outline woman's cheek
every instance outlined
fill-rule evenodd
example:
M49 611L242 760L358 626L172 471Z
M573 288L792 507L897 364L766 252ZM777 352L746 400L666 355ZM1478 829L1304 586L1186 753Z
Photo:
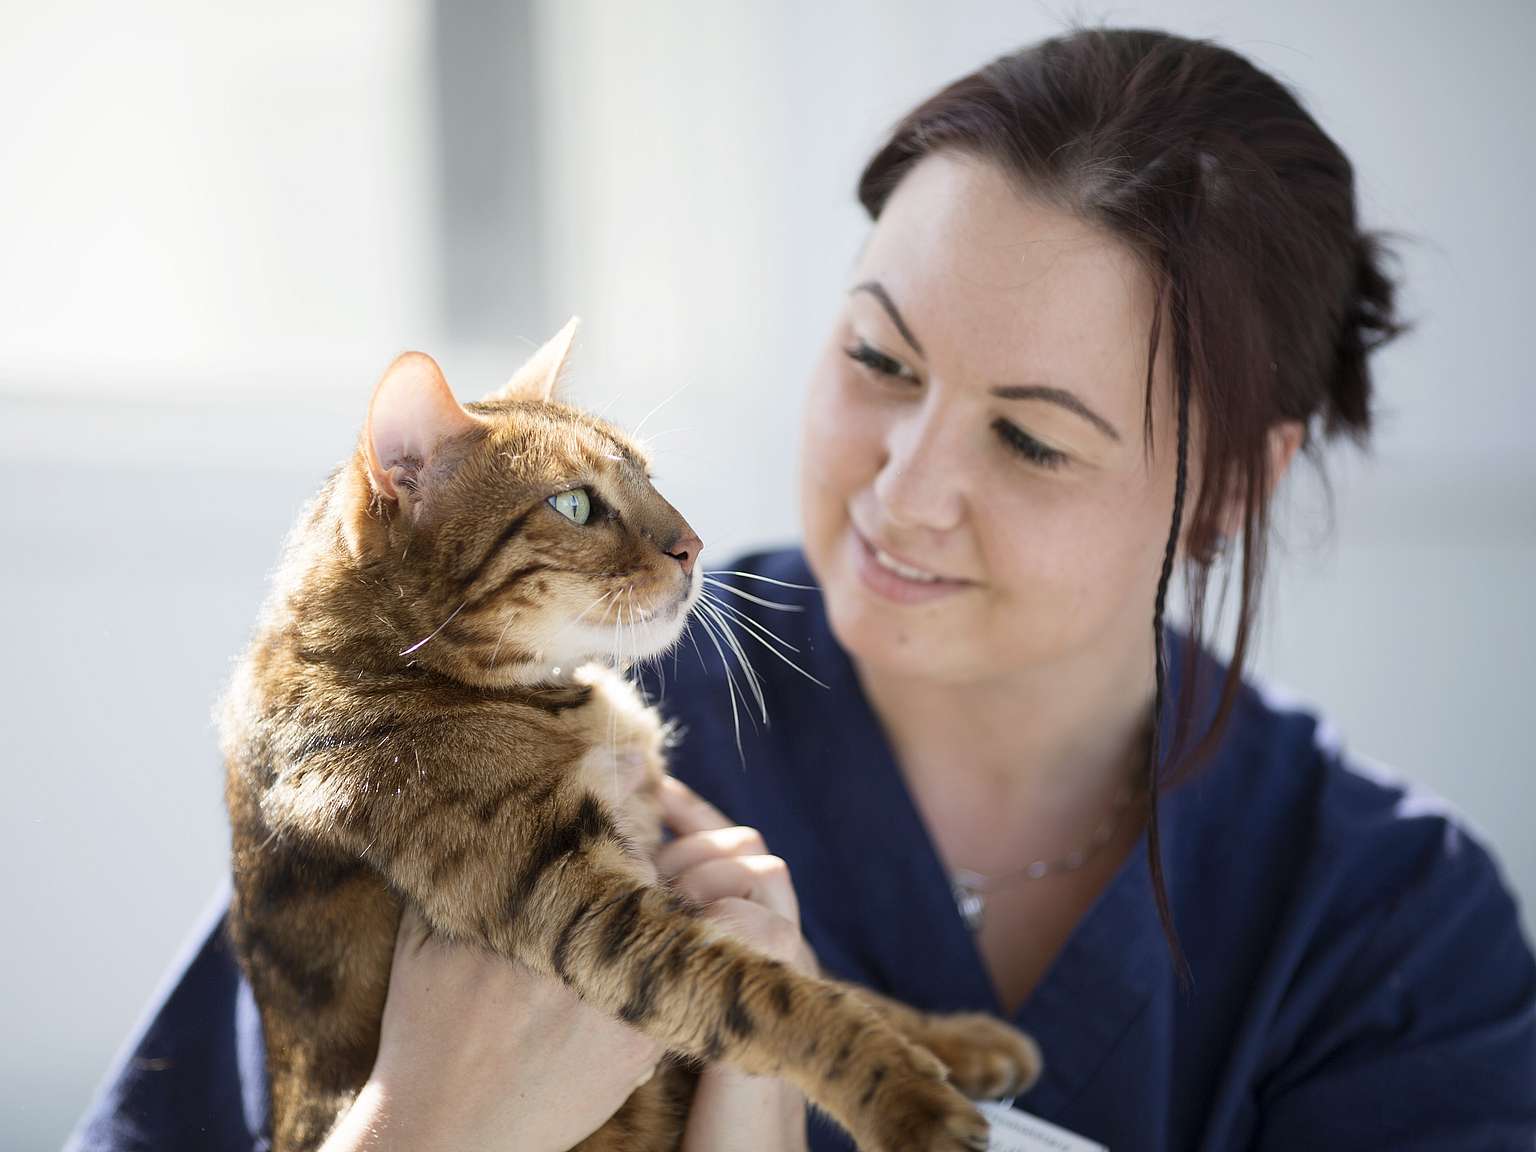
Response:
M846 501L868 451L867 440L872 431L871 423L853 399L848 381L835 372L826 372L817 380L808 404L804 441L808 478L814 478L822 487L826 496Z
M849 494L843 490L846 481L840 475L838 444L840 423L845 419L839 397L841 383L836 376L823 370L814 377L805 405L800 449L801 507L802 531L806 548L814 565L830 550L830 544Z

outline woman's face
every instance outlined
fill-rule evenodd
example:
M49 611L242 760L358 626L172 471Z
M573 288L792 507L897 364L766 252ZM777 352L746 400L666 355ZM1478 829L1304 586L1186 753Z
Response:
M1145 274L1126 247L1071 213L1025 197L995 164L939 153L920 162L898 186L874 228L810 387L803 432L801 495L806 554L825 593L833 631L862 667L960 684L1107 659L1145 676L1149 663L1153 600L1171 518L1174 467L1173 418L1161 348L1153 413L1156 454L1148 460L1143 434L1146 363L1153 294Z

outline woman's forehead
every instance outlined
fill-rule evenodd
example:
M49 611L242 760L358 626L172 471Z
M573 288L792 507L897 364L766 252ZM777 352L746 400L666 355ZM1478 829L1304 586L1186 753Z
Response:
M1017 184L991 162L940 153L925 159L908 174L888 201L861 258L855 284L878 283L897 308L932 368L959 366L979 384L1028 383L1023 377L1054 377L1036 382L1088 390L1108 404L1112 391L1140 408L1152 302L1151 286L1139 260L1123 243L1069 211L1023 194ZM877 300L854 307L880 309Z

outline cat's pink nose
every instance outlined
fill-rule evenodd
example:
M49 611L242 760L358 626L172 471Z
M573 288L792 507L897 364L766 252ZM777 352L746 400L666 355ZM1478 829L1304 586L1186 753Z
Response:
M666 551L670 556L679 561L685 576L690 577L697 557L702 548L702 541L692 531L684 531Z

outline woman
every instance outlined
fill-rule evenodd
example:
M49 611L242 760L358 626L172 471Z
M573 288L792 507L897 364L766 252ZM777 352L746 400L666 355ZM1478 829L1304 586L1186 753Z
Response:
M790 641L798 668L759 659L769 726L752 725L701 662L669 663L665 707L686 726L660 869L728 928L791 962L862 981L923 1008L985 1010L1011 1017L1040 1041L1048 1068L1020 1106L1114 1149L1529 1149L1536 1138L1536 966L1490 857L1428 799L1352 765L1318 722L1239 681L1261 584L1271 494L1299 450L1340 431L1364 441L1371 426L1367 352L1398 330L1375 242L1358 230L1350 164L1286 90L1230 51L1152 32L1082 31L997 61L915 108L865 169L858 192L875 223L810 389L802 450L803 551L745 559L737 577L731 607ZM653 1046L532 973L427 940L403 927L375 1076L327 1147L565 1149L602 1123L655 1062ZM191 961L82 1133L80 1147L252 1147L263 1121L262 1067L251 999L214 934ZM687 1133L691 1149L806 1148L804 1103L781 1083L705 1071ZM1230 563L1238 585L1235 659L1222 669L1198 645L1207 581ZM1193 604L1190 638L1164 631L1164 602L1174 566L1183 565ZM839 1134L812 1124L810 1148L845 1147Z

